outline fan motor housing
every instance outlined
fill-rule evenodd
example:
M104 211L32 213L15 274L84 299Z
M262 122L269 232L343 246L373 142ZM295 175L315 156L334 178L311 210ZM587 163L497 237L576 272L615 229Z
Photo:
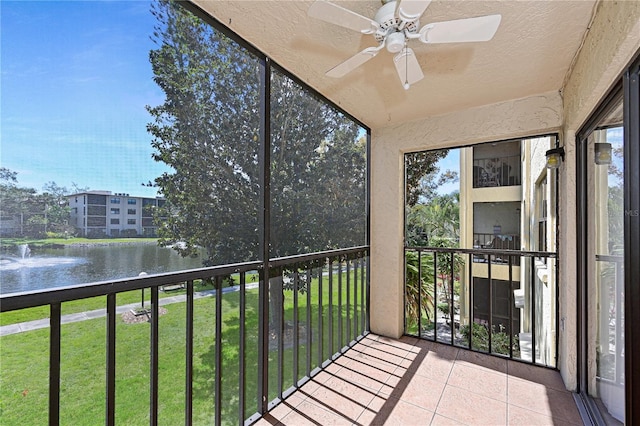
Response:
M389 1L382 6L375 15L374 19L380 26L380 30L375 35L375 37L378 42L382 42L388 34L390 36L394 34L394 33L389 34L390 29L397 29L400 24L400 20L396 17L395 13L397 4L397 1ZM407 23L403 29L410 33L416 33L419 27L419 21L417 20L412 22ZM389 50L389 44L387 41L387 49Z
M391 53L397 53L401 51L405 47L406 43L405 37L404 33L399 32L395 32L388 35L385 42L385 46L387 50Z

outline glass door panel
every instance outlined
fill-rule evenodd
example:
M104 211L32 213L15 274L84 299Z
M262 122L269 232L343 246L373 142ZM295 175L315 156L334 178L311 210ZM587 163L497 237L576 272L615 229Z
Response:
M624 422L625 397L624 380L624 197L624 143L622 121L622 103L620 103L587 138L587 165L589 190L587 195L588 223L588 250L587 259L589 295L588 310L589 328L596 331L589 340L589 359L588 367L589 393L596 399L609 423Z

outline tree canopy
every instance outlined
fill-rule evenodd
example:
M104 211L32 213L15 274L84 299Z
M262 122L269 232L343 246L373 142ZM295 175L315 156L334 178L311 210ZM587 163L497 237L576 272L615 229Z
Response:
M202 247L207 250L207 265L258 259L260 254L263 179L262 166L269 167L271 202L270 255L281 256L353 245L364 243L366 216L365 202L366 148L363 129L278 70L272 70L270 101L270 163L263 166L262 115L266 112L261 101L264 61L174 2L161 0L151 7L157 22L154 39L158 47L150 52L150 58L156 82L165 94L164 103L148 108L153 120L147 127L153 138L154 159L170 166L171 170L156 178L155 183L167 200L159 232L161 244L174 246L185 256Z
M49 182L44 185L40 194L36 189L18 186L18 173L6 168L0 168L0 213L3 235L38 238L50 233L61 235L68 235L74 231L68 224L69 212L65 196L69 194L68 188L59 186L54 182Z

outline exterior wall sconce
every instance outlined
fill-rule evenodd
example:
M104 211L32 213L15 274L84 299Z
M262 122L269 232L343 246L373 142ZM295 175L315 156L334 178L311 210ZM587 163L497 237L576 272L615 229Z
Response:
M596 165L609 165L612 161L612 145L609 143L595 143L595 155L594 160Z
M556 147L545 152L546 160L546 167L550 169L555 169L559 168L562 161L563 161L565 152L563 147Z

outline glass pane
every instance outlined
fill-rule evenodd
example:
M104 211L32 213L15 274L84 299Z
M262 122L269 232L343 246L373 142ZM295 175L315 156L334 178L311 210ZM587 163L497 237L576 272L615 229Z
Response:
M615 125L615 118L620 111L620 107L613 113L610 126L594 131L590 136L588 142L589 155L594 160L589 162L591 168L593 202L588 204L593 206L593 214L594 238L590 239L595 257L593 276L597 327L597 335L595 343L596 370L595 374L596 394L611 415L620 421L624 421L624 258L624 243L623 166L624 162L623 153L624 144L622 127Z

